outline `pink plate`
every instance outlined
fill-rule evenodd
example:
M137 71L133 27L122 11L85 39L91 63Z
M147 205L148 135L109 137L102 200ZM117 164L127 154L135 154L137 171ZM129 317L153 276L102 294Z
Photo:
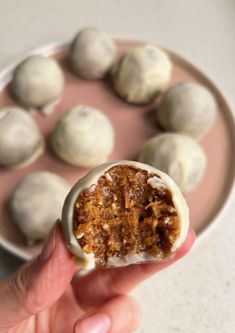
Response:
M35 171L48 170L56 173L65 178L72 185L89 170L82 169L70 166L57 159L50 150L49 142L51 133L56 122L62 114L74 106L80 104L86 104L102 110L109 116L114 126L116 135L116 143L114 151L109 160L124 159L136 159L141 146L145 140L159 132L152 111L159 101L157 99L153 104L142 107L130 105L121 100L113 91L109 81L86 81L78 79L68 70L66 59L67 44L45 46L33 52L38 54L51 55L59 60L65 72L66 78L66 85L63 98L52 114L46 117L38 113L33 114L47 140L47 148L46 153L30 166L21 170L15 171L0 169L0 244L13 253L24 259L29 259L40 250L41 243L29 246L24 237L9 217L7 206L8 199L12 190L22 177L31 172ZM235 157L233 153L235 149L234 124L232 114L223 96L210 80L192 65L180 57L168 51L174 65L173 75L171 85L185 81L195 81L204 85L213 93L218 105L218 110L216 120L213 127L203 138L200 142L207 155L208 162L204 177L199 186L191 193L186 195L186 199L190 208L190 217L192 225L199 234L211 223L223 206L232 187L235 168ZM16 64L14 64L0 75L0 107L7 105L17 105L9 93L8 83L11 78L12 70ZM118 44L120 52L137 43L120 41Z

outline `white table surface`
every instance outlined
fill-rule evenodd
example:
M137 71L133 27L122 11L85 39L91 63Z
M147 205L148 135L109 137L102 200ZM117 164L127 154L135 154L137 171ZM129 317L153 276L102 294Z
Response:
M82 27L89 25L100 27L119 37L147 40L168 48L184 56L205 72L223 92L232 109L235 110L235 0L229 0L130 0L126 1L122 0L42 0L38 1L26 0L0 0L0 67L2 68L24 52L34 47L53 41L59 41L69 38ZM143 318L141 327L138 332L157 333L231 333L235 332L235 249L234 245L235 225L235 194L233 190L233 197L217 220L215 224L202 238L187 257L170 268L151 278L136 289L133 294L141 305L143 312ZM0 249L0 277L6 276L18 266L20 261Z

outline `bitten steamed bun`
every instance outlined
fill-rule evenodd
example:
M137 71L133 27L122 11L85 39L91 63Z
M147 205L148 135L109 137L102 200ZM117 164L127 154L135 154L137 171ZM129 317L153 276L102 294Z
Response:
M206 162L205 154L197 142L193 139L185 135L172 133L166 133L157 135L146 142L143 146L139 156L139 160L161 170L174 179L183 192L187 192L192 190L197 186L201 179L205 170Z
M170 259L186 239L189 226L189 211L184 198L179 188L169 176L150 166L142 163L131 161L116 161L100 165L93 169L75 184L67 196L63 207L62 218L62 229L68 247L75 256L77 265L86 269L120 267L138 263L159 262Z
M101 163L106 162L114 147L114 129L108 117L99 110L86 106L79 106L75 107L63 115L58 122L53 132L51 141L53 150L59 158L72 165L83 167L90 167L95 166Z

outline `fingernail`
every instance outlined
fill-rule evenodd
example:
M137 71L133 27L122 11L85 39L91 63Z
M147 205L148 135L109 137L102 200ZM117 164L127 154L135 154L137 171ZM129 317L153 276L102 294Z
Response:
M108 333L110 329L111 325L110 318L106 315L101 313L97 313L84 318L78 322L77 323L75 327L75 332L78 333Z
M43 262L47 261L51 256L55 247L55 238L57 226L57 223L52 229L43 247L42 251L40 255L40 260Z

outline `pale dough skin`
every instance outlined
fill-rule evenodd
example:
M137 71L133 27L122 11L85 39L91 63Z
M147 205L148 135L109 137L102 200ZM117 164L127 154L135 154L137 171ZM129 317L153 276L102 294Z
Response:
M59 158L72 165L83 167L92 167L102 163L106 162L114 147L114 129L108 117L99 110L86 106L79 106L75 107L63 115L57 124L53 132L51 141L52 147L55 153Z
M0 108L0 165L9 168L13 169L22 168L34 162L44 151L44 140L34 119L24 110L20 108L16 107L9 107Z
M148 171L150 173L154 173L161 178L155 177L149 179L149 184L154 187L165 186L169 189L172 195L172 199L178 215L180 223L180 233L172 248L172 257L176 251L184 242L187 236L189 225L189 211L185 200L180 190L173 180L164 173L148 165L138 162L122 160L101 165L93 169L85 176L76 183L71 190L66 198L63 208L62 215L62 230L67 244L71 252L75 254L76 258L76 262L78 266L88 270L95 268L95 259L93 254L86 254L81 248L73 232L73 218L74 206L78 196L84 189L89 189L92 185L97 184L98 179L108 170L114 166L119 165L128 165ZM109 259L108 266L113 267L118 267L125 266L136 263L147 262L155 262L164 260L164 257L153 257L143 253L143 254L130 255L122 258L113 257Z
M11 86L12 91L16 98L26 107L32 109L39 109L46 114L52 113L54 107L59 101L61 99L64 87L64 75L62 70L55 60L38 55L32 55L19 64L14 71Z
M115 59L116 55L116 46L113 40L109 37L107 33L97 28L90 27L82 30L76 35L72 43L69 55L69 58L73 69L76 74L83 79L94 80L103 78L107 73L112 65Z
M198 184L202 178L206 165L206 156L199 144L192 138L185 135L173 133L165 133L163 134L157 135L146 142L143 146L138 159L140 161L148 164L161 170L169 175L176 182L183 192L188 192L194 189Z
M10 212L14 221L25 235L29 243L32 243L37 240L45 239L50 229L61 214L61 212L64 200L70 189L70 187L65 180L55 174L48 172L35 172L24 177L16 187L13 192L10 199Z
M214 122L216 114L216 103L214 97L207 88L195 83L182 83L174 86L167 91L163 96L162 102L156 112L157 118L160 124L165 130L174 131L185 134L197 139L201 138L212 126Z
M113 83L115 91L125 100L131 103L140 104L144 104L152 101L157 95L165 90L171 79L172 65L168 55L162 50L152 45L147 44L129 49L121 58L117 64L112 68Z

